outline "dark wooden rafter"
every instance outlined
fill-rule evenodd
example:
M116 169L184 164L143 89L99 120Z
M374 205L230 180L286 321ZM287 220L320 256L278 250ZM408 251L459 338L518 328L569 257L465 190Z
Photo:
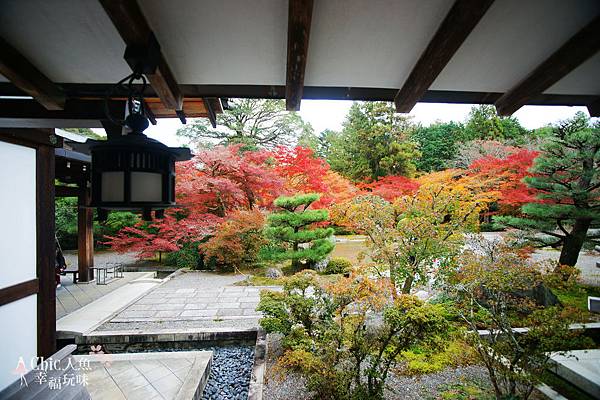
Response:
M591 117L600 117L600 98L599 98L587 105L588 111Z
M33 97L37 101L47 110L60 110L64 109L66 97L64 93L59 86L55 84L36 68L32 63L2 38L0 36L0 73L12 82L16 86L28 95Z
M217 124L216 117L216 113L213 105L213 101L218 101L218 99L212 98L208 98L204 97L203 100L207 113L208 113L208 117L213 128L216 128Z
M600 15L593 20L570 39L519 83L496 101L495 105L500 115L510 115L524 105L528 104L532 98L541 94L600 50Z
M101 124L105 131L108 139L122 135L123 128L122 126L117 124L112 121L106 119L102 119L101 121L100 119Z
M421 99L438 76L490 7L495 0L457 0L448 13L419 59L401 88L397 93L394 99L397 112L407 113L411 111L415 104Z
M187 124L187 121L185 112L182 110L176 110L176 114L182 124Z
M300 105L303 94L304 81L307 58L313 7L313 0L289 0L288 21L287 64L286 71L286 90L285 94L286 104L287 111L299 111Z
M126 45L146 45L153 34L140 8L135 0L121 1L123 0L99 0L105 11L115 26ZM146 75L151 85L158 96L166 107L175 110L182 110L183 102L183 96L176 80L162 52L159 58L158 67L154 73Z
M156 117L145 101L144 103L144 110L145 114L152 125L156 125L157 123Z

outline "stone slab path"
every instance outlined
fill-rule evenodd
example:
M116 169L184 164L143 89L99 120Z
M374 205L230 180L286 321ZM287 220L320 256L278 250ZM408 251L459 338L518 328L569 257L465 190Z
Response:
M72 275L65 276L61 276L61 287L56 289L56 316L57 320L65 316L70 313L74 312L100 298L136 279L148 276L148 272L124 272L123 278L115 279L105 285L98 285L93 281L86 283L80 283L74 284L72 280Z
M251 329L257 327L260 315L255 309L260 299L260 291L266 287L233 286L235 283L244 279L242 275L221 275L209 272L184 272L161 285L151 290L141 298L131 304L102 325L98 330L124 330L163 331L167 329L186 329L195 328L217 330Z
M212 351L191 351L189 352L174 352L122 354L104 354L75 356L75 360L82 365L87 365L83 372L87 381L87 388L93 400L125 400L192 399L200 397L209 375L212 356Z
M141 276L137 279L129 281L119 287L115 288L109 293L65 316L59 319L56 324L58 337L67 338L86 333L94 329L101 323L111 317L115 313L135 300L151 289L159 285L161 280L150 278L154 273L141 273Z

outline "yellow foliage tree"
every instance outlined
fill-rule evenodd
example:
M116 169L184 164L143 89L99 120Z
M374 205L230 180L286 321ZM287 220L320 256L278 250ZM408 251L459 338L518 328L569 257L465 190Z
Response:
M376 196L364 196L356 198L335 208L332 214L335 222L349 227L364 234L368 237L369 254L376 266L389 269L391 283L394 287L393 293L397 294L396 285L401 284L401 293L409 293L415 283L426 283L431 278L438 278L444 276L444 270L452 263L464 244L465 233L478 230L479 213L497 198L497 193L486 191L484 183L473 177L467 176L461 170L446 170L422 176L419 180L420 186L414 195L401 196L392 204Z

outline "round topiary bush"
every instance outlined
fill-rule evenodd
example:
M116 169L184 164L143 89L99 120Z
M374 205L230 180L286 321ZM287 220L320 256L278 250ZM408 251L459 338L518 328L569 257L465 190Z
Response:
M346 258L342 257L332 257L329 261L324 269L322 273L327 275L334 274L343 274L349 272L353 266L351 261Z

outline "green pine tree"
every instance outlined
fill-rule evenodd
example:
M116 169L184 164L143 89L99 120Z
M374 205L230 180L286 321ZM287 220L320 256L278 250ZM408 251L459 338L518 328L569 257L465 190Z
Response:
M570 120L564 121L557 126L549 140L542 148L542 154L537 157L531 170L534 175L525 179L527 185L539 191L538 199L542 202L530 203L522 208L523 218L509 217L497 217L497 221L504 225L527 231L530 239L533 243L555 247L562 246L559 262L562 265L574 266L584 243L600 244L600 233L593 228L600 228L600 122L592 124L586 114L578 113Z
M262 249L261 254L263 259L274 261L292 260L293 269L299 269L303 261L308 268L313 267L315 263L323 259L332 251L334 246L331 240L333 233L333 228L320 228L314 227L314 223L325 222L328 218L328 212L322 209L316 210L308 209L312 203L319 200L320 194L302 194L291 197L279 197L274 203L280 210L273 213L267 219L268 223L264 233L270 239L272 244Z

